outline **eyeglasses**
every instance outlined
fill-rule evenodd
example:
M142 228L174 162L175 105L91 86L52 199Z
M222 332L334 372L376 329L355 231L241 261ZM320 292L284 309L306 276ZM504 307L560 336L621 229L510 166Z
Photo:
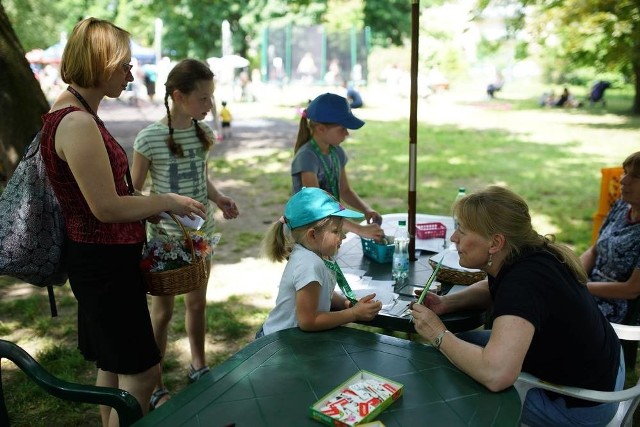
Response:
M125 74L127 74L132 71L133 66L131 63L121 63L121 65Z

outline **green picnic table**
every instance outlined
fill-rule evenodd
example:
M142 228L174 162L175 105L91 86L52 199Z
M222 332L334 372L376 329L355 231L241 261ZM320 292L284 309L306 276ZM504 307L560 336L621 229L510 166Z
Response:
M322 425L309 417L309 408L318 400L360 370L365 370L403 384L404 394L376 418L387 427L412 426L482 426L519 426L521 406L518 394L513 387L498 393L492 392L456 368L441 354L431 346L348 327L340 327L335 329L321 332L305 332L297 328L288 329L263 337L251 343L196 382L175 395L165 404L134 424L138 427L153 426L233 426L240 427L283 426L300 427Z

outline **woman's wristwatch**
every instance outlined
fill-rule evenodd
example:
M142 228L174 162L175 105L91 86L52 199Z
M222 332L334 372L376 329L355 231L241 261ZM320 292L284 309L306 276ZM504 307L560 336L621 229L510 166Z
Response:
M433 346L439 351L444 335L449 332L447 329L445 329L437 336L436 337L432 343Z

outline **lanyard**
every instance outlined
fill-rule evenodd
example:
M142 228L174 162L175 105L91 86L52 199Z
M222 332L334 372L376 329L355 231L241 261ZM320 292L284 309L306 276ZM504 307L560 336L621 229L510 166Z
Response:
M102 121L92 109L88 104L86 100L82 97L82 95L69 85L68 87L67 85L67 90L75 96L89 113L102 125L104 126L104 123Z
M337 283L340 288L351 304L352 307L358 302L355 295L351 289L348 283L337 262L323 259L324 263L328 268L336 273Z
M336 199L340 201L339 192L339 179L338 179L340 171L339 169L340 167L339 161L336 152L335 147L329 145L329 154L334 168L330 168L326 162L323 153L321 152L317 143L314 139L311 139L311 143L314 150L317 154L320 159L323 166L324 171L328 181L329 189Z

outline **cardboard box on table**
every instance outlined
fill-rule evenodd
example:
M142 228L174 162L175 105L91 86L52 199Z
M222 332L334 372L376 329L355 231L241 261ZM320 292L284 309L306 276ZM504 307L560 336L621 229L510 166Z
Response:
M371 422L386 408L399 398L403 392L403 385L367 371L361 370L317 401L310 409L310 416L314 419L330 426L348 427ZM367 382L371 384L378 384L382 386L384 396L372 390L370 398L363 398L349 388L363 385ZM357 414L354 414L354 407L357 407Z

